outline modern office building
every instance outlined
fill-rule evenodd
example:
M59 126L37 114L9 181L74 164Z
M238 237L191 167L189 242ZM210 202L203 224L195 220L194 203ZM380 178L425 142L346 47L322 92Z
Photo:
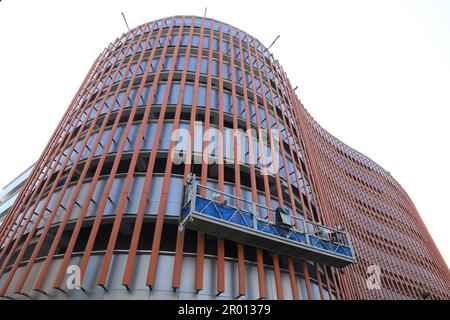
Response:
M96 60L0 226L0 296L12 299L375 299L448 299L450 286L449 270L408 195L386 170L332 136L315 122L297 97L285 73L273 55L255 38L233 26L206 18L177 16L147 23L129 31L107 47Z

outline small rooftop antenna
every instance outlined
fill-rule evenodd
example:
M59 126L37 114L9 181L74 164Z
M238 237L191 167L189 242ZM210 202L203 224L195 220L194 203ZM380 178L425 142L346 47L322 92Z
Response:
M121 14L123 17L125 23L128 30L129 32L130 29L127 22L126 18L123 12Z
M206 7L205 6L204 17L206 17L207 11L208 8Z
M275 43L280 37L280 35L278 35L275 39L270 45L269 47L265 49L265 51L269 50Z

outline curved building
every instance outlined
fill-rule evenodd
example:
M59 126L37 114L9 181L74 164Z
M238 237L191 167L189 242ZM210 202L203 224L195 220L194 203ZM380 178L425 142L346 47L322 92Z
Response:
M95 62L0 226L0 297L16 299L406 299L449 299L449 271L412 202L400 185L383 169L366 157L342 143L319 126L308 113L297 97L279 63L257 39L232 26L206 18L177 16L147 23L129 31L107 47Z

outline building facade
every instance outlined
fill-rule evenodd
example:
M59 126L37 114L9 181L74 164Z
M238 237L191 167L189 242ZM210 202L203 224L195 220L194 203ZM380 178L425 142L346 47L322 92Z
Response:
M308 113L296 95L279 63L258 40L233 26L206 18L175 16L147 23L127 32L106 48L96 60L43 152L0 225L0 297L14 299L394 299L449 299L450 272L410 198L390 174L368 158L347 146L320 127ZM184 215L190 194L206 201L220 217L212 222L224 219L222 213L233 209L242 220L233 224L219 223L209 229ZM276 219L288 215L288 228L280 229ZM324 230L347 238L341 240L321 234ZM259 224L273 228L275 235L258 229ZM185 191L195 183L200 189L190 193Z
M32 170L32 165L7 185L2 189L0 191L0 227L9 209L14 203L14 202L18 196L23 185L26 181L28 177Z

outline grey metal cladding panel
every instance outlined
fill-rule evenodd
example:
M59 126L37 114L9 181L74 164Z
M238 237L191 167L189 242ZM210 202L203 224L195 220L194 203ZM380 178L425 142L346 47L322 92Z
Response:
M155 283L151 289L157 291L162 291L173 292L172 284L172 280L173 272L172 273L174 262L174 255L163 255L165 254L159 256L158 261L158 267L156 271ZM141 268L148 270L148 264L144 264ZM147 271L145 274L146 278L141 280L141 281L145 283L147 276Z
M62 283L65 293L51 288L61 262L60 257L56 257L50 265L49 270L42 287L47 294L32 291L32 286L42 265L42 261L36 263L25 286L26 292L32 299L110 299L114 300L133 299L145 300L150 299L196 299L235 299L238 295L238 268L236 260L225 260L225 292L217 297L217 260L213 257L206 256L204 260L204 288L197 295L195 288L196 257L189 255L183 256L180 287L175 293L172 288L172 271L175 257L171 254L161 254L159 258L155 283L151 291L145 286L150 258L150 254L138 254L136 258L135 271L129 291L122 285L122 279L127 257L127 254L114 254L109 275L107 282L108 290L106 291L97 286L96 282L103 254L93 254L90 259L82 286L86 291L74 289L69 291L66 286L66 282L69 275L67 273ZM246 262L245 269L246 295L240 299L259 299L258 285L258 274L256 265ZM276 299L277 295L273 271L270 267L265 269L267 293L269 299ZM282 270L281 275L284 299L291 299L292 295L289 274ZM306 295L304 280L297 276L297 282L299 286L300 295L305 299ZM18 269L12 283L11 290L13 290L24 267ZM81 256L73 256L68 265L79 265ZM30 299L24 296L17 296L11 291L7 292L16 299ZM1 285L9 273L5 273L0 280ZM315 283L310 283L314 287Z
M97 286L96 280L98 279L98 276L100 272L101 266L102 260L101 262L103 256L99 255L92 255L89 260L89 262L83 279L82 286L85 290L89 291L96 290ZM74 263L73 263L75 265L79 265ZM114 263L111 264L114 265ZM109 285L109 283L106 284Z
M135 290L129 291L121 289L117 289L109 290L108 291L104 293L103 299L106 300L149 300L150 298L150 293L148 289L147 287L147 289Z
M11 298L23 298L23 296L18 295L14 293L14 290L20 280L22 272L23 272L23 268L21 268L17 270L17 271L14 275L10 283L8 288L5 293L5 296ZM3 275L1 283L3 285L9 275L9 272L3 274Z
M55 290L54 292L52 289L53 281L56 277L62 262L62 259L55 258L49 266L45 280L42 285L41 288L43 291L49 293L51 297L52 296L56 298L57 294L58 296L62 292ZM78 259L80 258L73 257L72 256L71 264L74 264L74 259L80 260Z
M150 260L150 255L146 254L138 254L135 259L135 263L134 267L133 276L130 286L129 286L131 290L149 290L148 285L147 287L146 282L148 267ZM156 286L159 283L155 283ZM167 267L165 269L167 272Z
M22 290L22 292L29 296L32 296L36 294L36 292L32 290L32 288L40 270L43 263L44 262L39 262L34 264L33 263L32 269L31 267L30 273L24 286ZM19 272L20 275L22 275L22 272Z

